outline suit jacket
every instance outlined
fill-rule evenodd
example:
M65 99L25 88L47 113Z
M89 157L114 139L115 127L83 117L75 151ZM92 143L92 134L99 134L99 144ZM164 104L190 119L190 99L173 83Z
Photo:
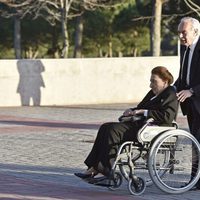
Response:
M139 104L138 103L137 109L146 109L148 110L148 114L147 118L153 118L156 123L162 126L169 126L173 123L172 122L176 117L177 112L178 108L178 103L176 94L175 90L173 86L169 86L157 96L154 98L153 98L155 95L151 89Z
M178 92L184 89L192 88L194 92L194 95L189 98L183 103L180 104L181 106L182 111L184 115L188 113L188 106L189 108L190 104L193 104L196 109L200 115L200 36L199 39L194 50L191 62L190 75L190 84L187 88L182 86L181 83L181 77L180 79L181 69L179 75L179 76L175 83ZM180 63L182 67L182 63L184 52L186 48L187 47L182 45L181 47L180 58Z

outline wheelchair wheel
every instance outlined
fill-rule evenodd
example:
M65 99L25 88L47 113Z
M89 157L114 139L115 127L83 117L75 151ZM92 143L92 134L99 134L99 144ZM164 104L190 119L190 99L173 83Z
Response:
M135 178L130 178L128 184L128 188L131 194L136 195L140 195L145 191L146 187L146 183L144 179L140 177L133 177Z
M163 191L168 193L175 194L186 192L194 186L200 177L200 146L197 140L189 133L183 130L175 129L177 130L171 130L167 131L159 136L154 142L149 152L148 165L149 172L153 182L155 183L155 185Z
M143 178L144 181L145 179L146 185L147 186L149 186L153 184L153 183L150 176L149 175L147 164L147 155L144 159L144 157L139 157L140 151L136 148L134 149L133 149L131 157L132 157L133 165L133 173L139 177ZM119 167L120 171L124 178L128 181L130 176L130 167L126 164L121 164L123 165L119 165ZM123 160L120 162L125 163L127 162L127 160Z
M119 172L115 172L113 175L112 180L113 185L109 187L109 189L114 191L114 190L118 189L121 185L123 181L123 177L122 176Z

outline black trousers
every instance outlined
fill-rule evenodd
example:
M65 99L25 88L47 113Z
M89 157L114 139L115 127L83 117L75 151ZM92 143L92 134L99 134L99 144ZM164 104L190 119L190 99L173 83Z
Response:
M198 141L199 143L200 141L200 115L196 109L192 102L190 102L188 111L187 115L187 119L190 131L193 136L194 134L194 136Z
M103 124L99 129L92 149L85 161L85 164L89 167L87 168L93 167L97 170L105 175L109 175L109 173L111 169L112 162L115 158L119 147L123 142L128 141L136 141L137 139L136 135L137 135L138 130L142 127L143 123L142 121L138 121L134 122L112 122Z
M193 136L194 134L194 136L200 144L200 115L197 111L197 110L194 105L191 101L189 101L188 108L187 119L190 131ZM198 159L194 159L196 161L193 161L192 171L191 175L193 178L196 174L198 167ZM200 181L199 179L196 185L200 188ZM194 152L193 153L194 158L198 155Z
M187 119L190 131L190 132L197 140L200 144L200 115L195 107L193 103L189 98L184 104L186 112L184 113L187 115ZM197 152L192 152L192 156L193 160L192 166L191 179L196 175L198 167L198 157L196 160L197 154ZM199 179L196 185L200 188L200 181Z

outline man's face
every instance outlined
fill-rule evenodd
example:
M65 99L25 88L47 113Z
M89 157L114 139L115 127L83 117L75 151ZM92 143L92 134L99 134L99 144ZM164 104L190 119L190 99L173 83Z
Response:
M190 46L193 42L196 37L196 35L197 35L195 31L192 27L191 22L187 22L189 21L181 23L178 27L178 32L181 44L183 45Z

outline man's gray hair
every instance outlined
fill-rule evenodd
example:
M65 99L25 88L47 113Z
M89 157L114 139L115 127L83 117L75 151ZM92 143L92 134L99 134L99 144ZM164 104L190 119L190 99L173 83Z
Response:
M197 19L190 17L186 17L182 18L179 25L186 22L191 22L192 26L192 27L196 32L197 30L197 34L200 35L200 23Z

